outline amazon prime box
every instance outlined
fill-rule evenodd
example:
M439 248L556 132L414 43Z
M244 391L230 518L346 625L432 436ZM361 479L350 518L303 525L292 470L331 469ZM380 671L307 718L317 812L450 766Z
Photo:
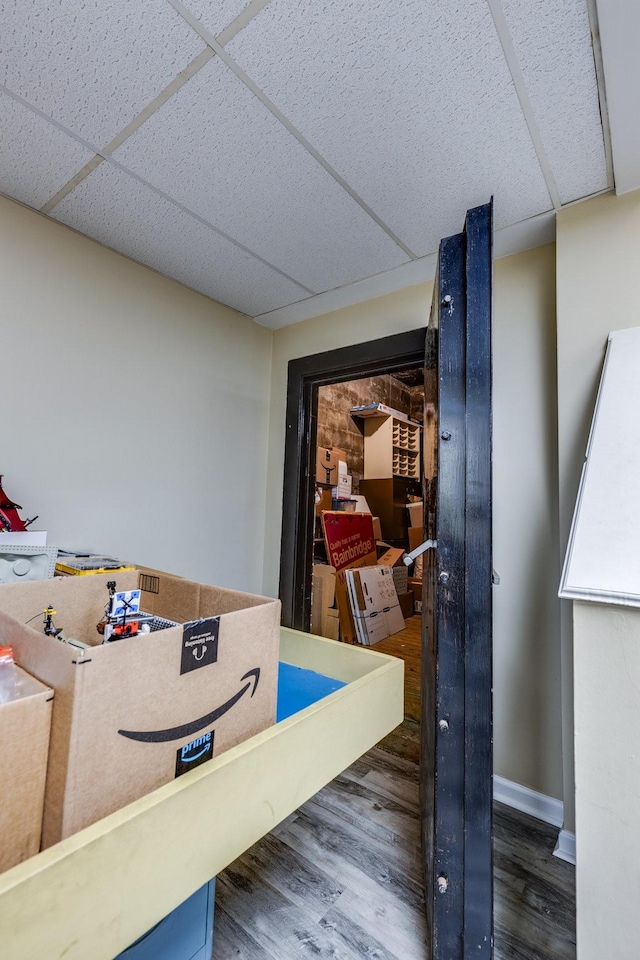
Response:
M0 586L0 643L12 644L17 664L55 691L43 822L44 849L275 723L280 616L280 602L158 573L129 571L89 577L70 577ZM151 631L104 642L96 628L109 598L108 581L115 578L117 592L138 591L140 611L155 618ZM45 608L52 608L50 627L63 630L66 641L44 632Z

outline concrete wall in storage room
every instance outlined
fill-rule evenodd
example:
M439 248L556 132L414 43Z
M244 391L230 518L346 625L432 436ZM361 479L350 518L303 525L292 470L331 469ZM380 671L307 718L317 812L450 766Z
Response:
M2 290L2 389L3 405L0 470L5 476L6 493L24 506L23 516L40 515L36 526L48 530L50 544L109 553L207 582L259 592L262 582L271 333L236 312L216 303L12 201L0 198L0 286Z
M348 468L353 477L353 493L357 493L364 470L364 445L362 419L351 416L350 410L353 406L376 402L383 403L409 415L412 407L412 390L390 374L359 379L321 387L318 391L317 444L324 447L334 446L346 452Z
M499 775L555 798L562 798L563 781L561 739L559 608L557 593L559 578L556 421L555 246L551 244L495 262L494 370L494 564L503 581L494 591L495 737L495 771ZM425 283L274 331L272 372L265 577L265 591L274 592L278 584L283 476L287 366L289 360L426 326L431 305L432 283Z

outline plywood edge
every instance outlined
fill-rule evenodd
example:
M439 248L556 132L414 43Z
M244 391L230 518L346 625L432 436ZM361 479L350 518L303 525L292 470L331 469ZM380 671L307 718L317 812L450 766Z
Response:
M387 668L393 669L403 663L398 659L359 645L346 644L331 639L313 636L313 643L306 642L310 635L288 628L281 628L280 659L298 666L315 671L348 683L367 675L373 670Z

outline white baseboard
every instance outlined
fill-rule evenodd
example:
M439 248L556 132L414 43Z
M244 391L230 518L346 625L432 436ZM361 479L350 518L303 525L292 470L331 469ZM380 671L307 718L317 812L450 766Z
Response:
M563 827L563 802L494 774L493 779L493 791L494 799L554 826Z
M563 827L563 802L494 774L493 779L493 791L494 799L538 819L557 827ZM553 855L571 864L576 865L576 838L574 834L561 828Z
M553 854L556 857L574 865L576 864L576 835L563 829L559 833L556 847Z

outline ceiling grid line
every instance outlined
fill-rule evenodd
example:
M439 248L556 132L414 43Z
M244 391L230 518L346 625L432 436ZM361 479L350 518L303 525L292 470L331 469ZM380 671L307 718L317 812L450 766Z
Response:
M361 208L394 242L411 260L420 259L375 212L355 190L304 136L239 65L217 40L184 5L180 0L166 0L215 52L224 63L301 145L351 197Z
M601 121L608 182L609 186L613 187L615 183L613 168L613 161L611 145L611 134L605 82L603 58L598 15L596 4L596 0L587 0L587 9L591 33L592 49L598 94Z
M112 153L190 79L207 63L216 55L211 48L207 47L182 71L138 114L90 161L66 184L40 208L40 212L47 214L103 161L104 157Z
M282 306L253 316L254 321L271 329L299 322L417 285L434 279L437 266L437 253L433 252L418 259L340 287L324 291L313 297ZM554 210L549 210L517 223L494 230L494 259L515 254L555 241L556 214ZM611 192L609 187L604 192Z
M0 81L0 191L126 257L236 309L271 329L428 280L432 274L437 238L450 232L451 210L465 198L469 207L492 191L501 211L495 239L496 257L551 241L556 211L611 190L615 182L612 158L620 160L614 137L618 90L612 92L610 37L599 0L534 0L467 0L351 0L281 0L139 0L135 16L125 0L56 11L55 16L38 0L29 12L15 8L8 21L2 59L6 75ZM454 115L462 136L437 139Z
M40 212L47 214L59 203L103 161L105 156L112 153L120 146L197 73L216 55L212 45L207 45L169 84L108 143L104 146L100 152L65 184L40 208ZM217 35L218 43L226 44L236 37L267 4L270 0L252 0L230 24Z
M500 0L487 0L487 1L520 104L552 203L555 210L561 209L562 205L558 189L552 169L544 147L542 138L513 43L503 8Z
M10 97L53 125L63 133L95 154L96 158L100 158L100 162L106 161L150 190L159 197L168 202L238 248L301 289L310 295L314 295L318 293L276 266L198 214L153 185L137 174L72 131L37 108L0 83L0 91ZM89 167L92 161L83 168ZM96 162L94 169L100 164Z

